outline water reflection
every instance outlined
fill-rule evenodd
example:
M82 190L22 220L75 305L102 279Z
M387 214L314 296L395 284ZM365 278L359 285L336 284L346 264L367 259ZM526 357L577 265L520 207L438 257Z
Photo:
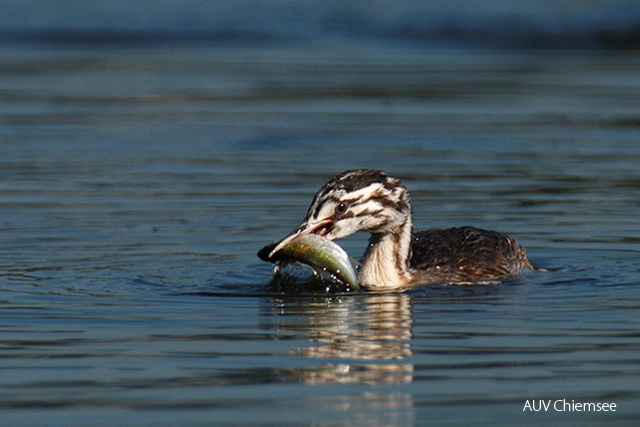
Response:
M412 296L405 294L385 294L354 297L309 298L283 297L274 299L273 309L278 320L273 326L279 333L288 336L293 335L311 344L299 346L293 350L297 355L309 358L326 360L326 363L296 370L299 380L309 383L358 383L362 384L407 383L412 382L414 369L409 360L412 355L411 343L412 333Z
M383 295L352 295L345 297L314 297L284 296L273 299L273 328L277 335L295 343L291 349L292 354L310 363L300 363L301 367L289 369L284 374L288 376L287 381L296 381L308 384L358 384L366 386L362 393L338 392L315 400L315 405L321 404L326 413L338 412L351 419L341 419L350 425L365 423L372 426L401 425L414 425L415 413L413 395L394 388L390 390L378 387L393 384L406 384L413 381L414 368L411 358L413 354L411 346L413 317L411 296L406 294L387 294Z

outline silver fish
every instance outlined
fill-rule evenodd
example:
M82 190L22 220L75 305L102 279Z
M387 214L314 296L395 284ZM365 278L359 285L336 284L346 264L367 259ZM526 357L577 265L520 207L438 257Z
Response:
M282 260L293 260L312 266L316 271L321 270L326 271L354 289L358 288L358 275L350 258L346 252L337 244L318 235L312 234L300 234L287 242L274 252L273 249L278 243L266 246L258 253L261 258L272 262Z

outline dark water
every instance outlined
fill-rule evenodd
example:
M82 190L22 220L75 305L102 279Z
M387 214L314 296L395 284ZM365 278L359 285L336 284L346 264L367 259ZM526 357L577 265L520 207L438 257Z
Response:
M181 43L157 45L4 44L0 52L0 409L3 425L500 425L631 425L640 417L640 261L640 171L640 56L637 51L519 51L334 39L319 41ZM403 180L411 192L416 228L471 224L507 232L527 247L532 261L549 272L533 272L498 286L427 286L400 294L290 295L269 292L270 266L257 260L256 250L290 230L302 218L314 192L333 174L354 167L382 168ZM615 402L616 412L523 412L526 401ZM363 250L366 235L345 240L344 247L355 257Z

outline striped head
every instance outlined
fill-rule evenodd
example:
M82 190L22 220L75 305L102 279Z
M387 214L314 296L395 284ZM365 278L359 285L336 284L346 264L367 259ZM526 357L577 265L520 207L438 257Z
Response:
M305 218L297 228L274 247L269 256L270 257L291 240L302 234L318 234L330 240L339 239L360 231L376 234L386 234L396 232L410 220L411 212L408 192L400 180L390 177L384 171L363 169L365 170L350 170L335 176L316 193Z
M388 176L385 172L377 170L350 170L342 173L334 177L317 192L301 226L306 228L320 225L316 232L330 240L342 238L359 231L363 231L375 234L381 234L390 233L403 224L410 214L409 195L401 181Z

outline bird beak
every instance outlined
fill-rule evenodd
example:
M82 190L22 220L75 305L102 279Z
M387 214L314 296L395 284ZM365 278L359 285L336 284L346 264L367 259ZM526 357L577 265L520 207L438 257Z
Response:
M334 222L332 218L328 218L312 222L306 221L304 222L281 240L277 242L267 245L258 252L258 256L265 261L272 261L272 258L285 246L300 236L310 234L316 234L320 236L324 236L329 233L330 229Z

